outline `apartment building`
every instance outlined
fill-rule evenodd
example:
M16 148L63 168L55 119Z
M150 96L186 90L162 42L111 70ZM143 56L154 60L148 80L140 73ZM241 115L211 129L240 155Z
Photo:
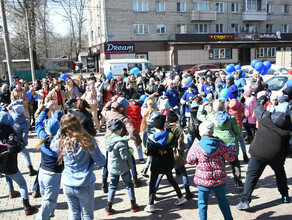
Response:
M89 54L94 57L97 68L102 71L104 60L120 58L146 58L154 65L161 65L170 70L174 64L179 65L180 69L188 68L196 64L239 63L243 65L250 64L250 61L256 58L260 60L268 60L275 63L276 50L292 50L292 0L286 0L167 0L163 1L145 0L88 0L87 4L88 10L88 22Z

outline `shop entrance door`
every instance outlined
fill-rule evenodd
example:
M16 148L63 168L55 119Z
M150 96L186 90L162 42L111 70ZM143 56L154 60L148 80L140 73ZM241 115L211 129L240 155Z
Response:
M251 49L249 48L240 48L239 51L239 62L242 66L245 65L250 65L251 59L250 60L251 53Z

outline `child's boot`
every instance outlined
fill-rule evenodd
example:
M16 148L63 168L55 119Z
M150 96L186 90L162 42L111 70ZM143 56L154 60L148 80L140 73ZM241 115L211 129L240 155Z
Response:
M139 206L136 204L136 200L131 199L131 212L133 213L138 211L139 210Z
M20 196L20 192L19 191L11 190L9 192L9 197L10 199L15 198Z
M106 214L108 215L112 215L112 202L107 202L107 204L105 210Z
M108 193L108 188L107 179L103 179L101 189L102 187L102 189L104 193Z
M35 213L36 213L37 209L36 207L30 205L29 200L27 199L23 199L23 203L25 214L26 215L31 215Z
M140 187L142 182L140 181L142 180L138 179L137 175L133 175L134 183L135 188L136 188Z

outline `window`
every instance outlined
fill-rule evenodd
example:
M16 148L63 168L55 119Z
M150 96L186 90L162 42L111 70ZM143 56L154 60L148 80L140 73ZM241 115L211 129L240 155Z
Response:
M230 48L221 48L219 49L215 48L217 49L211 49L209 52L209 59L232 59L232 49Z
M166 32L166 26L163 24L158 24L157 26L156 24L157 34L165 34Z
M208 33L208 25L206 24L195 24L195 33Z
M267 4L267 12L270 14L274 13L274 5L272 4Z
M148 2L144 1L133 1L133 11L140 12L147 12L148 10Z
M99 26L97 32L98 37L102 36L101 35L101 31L100 33L101 30Z
M258 4L257 0L245 0L244 8L245 10L243 11L258 11Z
M240 28L239 24L231 24L231 27L232 33L240 33Z
M282 14L287 14L288 12L288 5L282 5L281 9L282 7Z
M148 24L135 24L133 25L134 29L134 34L146 34L150 33L148 31Z
M128 68L126 69L130 70L136 67L139 68L140 72L142 69L142 63L128 63Z
M224 3L216 3L216 12L219 13L223 13L224 11Z
M91 41L95 40L93 39L94 37L94 33L95 32L91 31Z
M177 5L177 12L186 12L186 3L184 2L178 2Z
M185 24L177 24L177 33L187 33L187 25Z
M258 57L261 58L276 57L276 48L274 47L270 48L259 48L258 51Z
M249 33L259 33L259 24L246 24L246 32Z
M273 24L266 24L266 33L273 33L274 32L273 29Z
M224 24L216 24L216 33L224 33Z
M194 10L197 11L208 11L209 9L209 2L195 2L195 6Z
M289 33L289 25L288 24L284 24L283 26L282 24L282 33Z
M237 3L232 3L231 6L231 10L234 14L235 13L239 12L239 4Z
M165 2L163 1L160 1L156 2L156 12L165 12Z
M136 56L136 59L146 59L147 61L148 57L148 54L146 53L142 53L140 54L136 54L135 58Z

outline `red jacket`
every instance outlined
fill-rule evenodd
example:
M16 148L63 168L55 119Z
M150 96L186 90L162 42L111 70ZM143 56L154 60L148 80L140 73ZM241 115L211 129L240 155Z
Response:
M129 118L132 124L135 128L138 133L140 133L140 128L142 120L141 110L141 106L137 105L133 99L130 99L129 101L129 105L125 113Z
M245 106L236 99L231 99L230 101L225 104L227 105L226 108L227 112L231 114L232 115L236 116L236 120L238 124L242 131L243 123L244 116L245 110Z

